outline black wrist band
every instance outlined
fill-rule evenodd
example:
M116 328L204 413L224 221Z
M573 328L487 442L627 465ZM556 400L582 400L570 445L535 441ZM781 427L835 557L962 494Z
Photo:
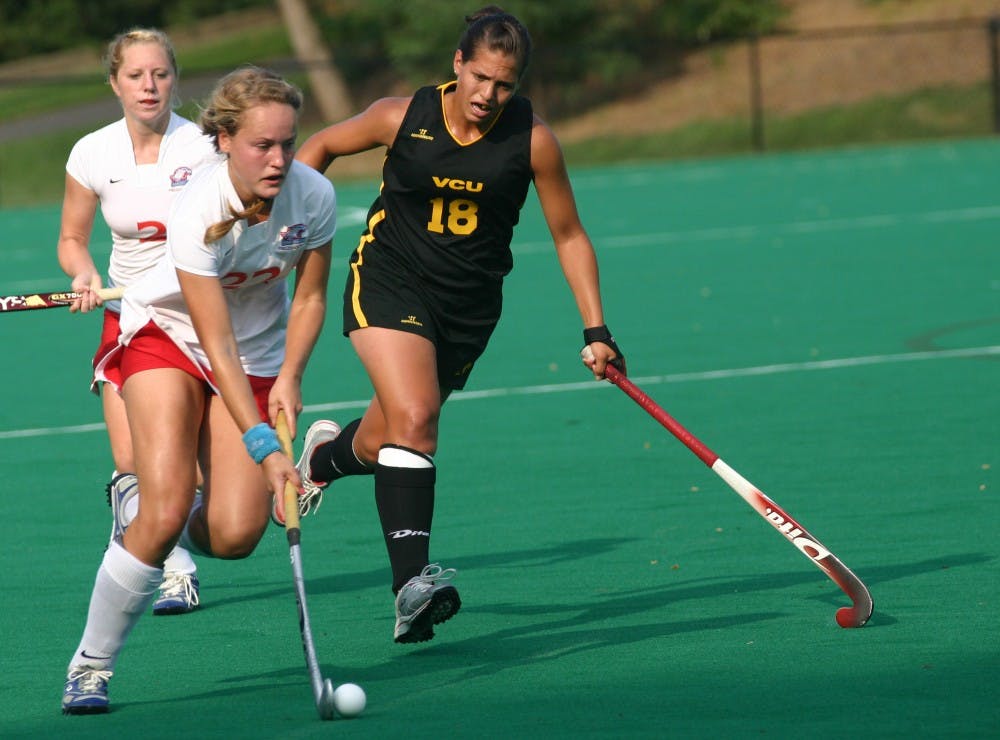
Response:
M625 372L625 360L624 355L615 341L610 331L606 325L602 325L595 327L585 328L583 334L585 346L598 342L605 344L615 352L616 358L609 362L623 373Z
M606 325L601 325L596 327L586 328L582 331L585 345L588 345L594 342L603 342L614 341L613 337Z

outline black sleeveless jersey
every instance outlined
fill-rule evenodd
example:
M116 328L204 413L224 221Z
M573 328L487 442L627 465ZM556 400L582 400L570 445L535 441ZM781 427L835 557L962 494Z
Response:
M370 243L361 249L377 253L432 290L459 293L487 288L495 291L512 267L511 239L532 178L530 147L533 116L530 100L514 95L491 127L480 139L468 144L459 143L448 130L443 109L444 96L454 91L455 82L421 88L415 93L383 166L382 188L368 215Z

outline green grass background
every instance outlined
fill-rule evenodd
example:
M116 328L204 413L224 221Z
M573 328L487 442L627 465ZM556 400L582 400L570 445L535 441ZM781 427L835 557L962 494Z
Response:
M863 630L842 630L833 621L844 594L692 455L612 385L592 382L578 361L580 326L535 201L529 200L516 236L504 318L466 391L450 400L443 413L433 556L457 570L464 608L429 644L394 645L388 571L368 479L335 483L317 516L304 521L303 552L312 619L324 675L365 686L370 706L359 719L322 724L315 715L300 644L284 533L271 528L252 557L239 563L200 560L203 609L185 617L143 618L128 642L111 687L114 712L104 717L61 717L58 705L67 661L82 631L89 594L111 522L102 489L111 467L96 399L87 394L88 365L99 331L97 317L42 310L4 316L6 400L0 407L0 452L6 473L2 693L0 735L7 737L528 737L994 737L1000 724L995 685L998 668L997 487L1000 264L997 254L999 144L984 140L583 169L572 172L582 215L599 251L607 318L628 357L631 376L677 419L791 513L870 585L877 611ZM340 332L338 303L346 262L375 185L343 185L331 319L305 379L306 423L325 415L346 422L359 413L371 389ZM0 213L6 263L3 294L64 288L54 257L58 209L39 207Z

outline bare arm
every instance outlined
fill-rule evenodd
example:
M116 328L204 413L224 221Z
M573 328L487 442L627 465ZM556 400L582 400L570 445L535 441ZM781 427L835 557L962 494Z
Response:
M220 282L215 278L178 270L179 283L197 335L205 351L223 399L240 431L244 432L260 421L255 400L241 362L237 343L232 328L229 311Z
M350 118L322 129L309 137L297 151L296 158L321 172L325 172L336 157L355 154L382 146L391 147L411 99L395 97L376 100L364 111Z
M600 291L598 264L593 245L581 222L560 146L555 136L544 122L536 116L531 138L531 159L535 186L545 219L553 239L562 270L576 302L585 329L605 324ZM589 345L593 354L594 363L586 362L597 378L603 378L606 363L617 356L607 344L595 342Z
M328 241L324 246L304 252L297 265L295 276L295 288L290 310L286 339L285 357L269 398L269 414L272 424L276 424L278 409L284 409L291 436L296 437L297 414L302 411L301 384L307 363L321 332L327 308L327 291L332 249Z
M223 401L241 433L260 423L258 408L248 379L241 363L238 345L232 329L230 315L221 284L217 278L193 274L182 270L177 270L179 282L197 335L206 353ZM272 491L283 491L285 482L290 481L298 488L302 484L293 463L281 452L269 454L260 464Z
M71 290L84 295L70 306L70 310L86 312L100 305L101 301L94 291L102 287L102 278L89 250L89 244L99 200L97 194L82 185L67 173L65 177L65 187L62 208L60 232L57 247L57 257L61 268L71 279Z

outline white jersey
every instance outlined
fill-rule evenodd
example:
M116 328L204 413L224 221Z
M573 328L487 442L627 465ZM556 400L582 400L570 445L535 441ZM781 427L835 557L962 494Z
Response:
M246 220L238 221L231 231L219 241L205 245L204 234L207 227L232 217L230 209L244 210L230 178L227 161L198 173L177 200L168 221L167 255L125 293L121 321L122 343L126 344L150 319L163 329L186 355L200 365L211 367L197 335L179 287L177 270L218 278L222 284L244 371L251 376L276 377L283 361L289 301L286 279L305 250L317 248L332 240L336 223L336 201L333 186L326 177L299 161L294 161L266 221L248 227Z
M83 186L98 195L102 214L112 233L112 249L108 273L109 285L129 286L155 264L163 254L166 237L166 223L173 200L186 186L193 174L199 169L222 160L210 138L203 134L198 125L172 112L169 124L160 144L157 163L136 165L132 139L123 118L81 138L72 149L66 167L67 173ZM108 302L107 307L117 309L116 303Z

